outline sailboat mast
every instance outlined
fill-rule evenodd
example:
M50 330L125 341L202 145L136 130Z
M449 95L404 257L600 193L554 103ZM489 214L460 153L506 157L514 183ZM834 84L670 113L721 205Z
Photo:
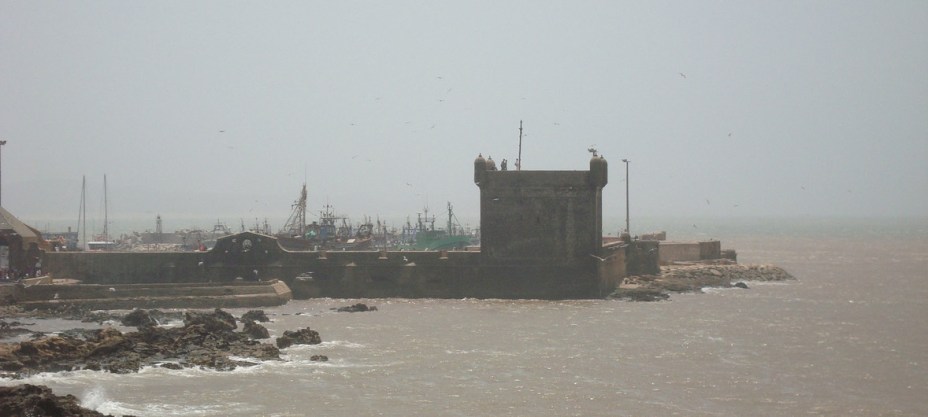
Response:
M518 155L516 163L516 167L517 171L521 171L521 161L522 143L523 129L522 124L522 120L520 120L519 135L519 142Z
M103 239L105 242L109 242L108 229L108 206L107 191L107 187L106 174L104 174L104 216L103 235Z
M307 190L305 178L301 195L301 212L299 229L300 237L305 237L306 231L306 224L307 194Z
M86 187L86 176L82 176L82 186L80 203L78 219L78 236L82 236L79 243L83 242L85 248L86 250L86 201L85 197ZM80 247L80 243L76 246Z

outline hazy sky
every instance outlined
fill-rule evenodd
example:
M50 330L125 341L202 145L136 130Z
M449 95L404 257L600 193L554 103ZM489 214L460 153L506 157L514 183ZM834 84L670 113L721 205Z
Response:
M9 141L2 149L2 205L25 221L76 224L83 174L87 177L88 220L102 216L103 174L107 175L110 216L149 222L160 212L168 229L191 226L178 219L269 219L276 230L287 216L306 177L311 214L330 202L340 213L356 218L366 215L398 221L429 206L440 213L450 200L461 218L478 218L478 188L472 183L472 162L478 153L513 162L517 157L519 120L524 120L523 168L531 170L587 170L591 144L610 162L610 181L603 194L606 217L625 218L624 158L631 159L631 216L925 216L928 203L928 1L564 1L393 1L259 2L0 1L0 6L0 138Z

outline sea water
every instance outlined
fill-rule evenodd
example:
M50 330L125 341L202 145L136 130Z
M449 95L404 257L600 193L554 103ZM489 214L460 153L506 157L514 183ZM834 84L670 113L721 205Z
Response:
M50 386L58 395L73 394L86 406L107 414L149 416L397 416L665 416L928 415L928 231L925 221L772 223L717 226L712 232L725 248L737 249L741 263L774 263L799 278L795 282L749 283L750 289L711 289L703 293L675 294L665 302L497 300L324 299L293 301L282 307L265 309L273 322L265 323L273 336L309 326L320 333L323 344L284 349L282 359L228 372L197 369L172 370L154 367L123 375L91 371L36 375L23 381L0 380L2 386L25 382ZM331 309L359 302L379 307L377 312L337 313ZM696 239L711 227L685 225ZM328 362L310 361L312 355L328 355ZM57 320L46 327L63 328Z

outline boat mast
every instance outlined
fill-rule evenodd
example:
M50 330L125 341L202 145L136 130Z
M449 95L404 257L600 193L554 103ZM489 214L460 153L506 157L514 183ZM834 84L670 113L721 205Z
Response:
M521 171L521 161L522 143L523 129L522 124L522 120L520 120L519 135L519 141L518 156L516 162L516 169L517 171Z
M304 182L303 187L301 193L301 215L299 221L299 225L300 237L305 237L306 229L306 220L307 198L307 191L305 179L305 173L304 176Z
M78 227L77 235L83 237L80 239L84 244L86 250L86 202L85 198L86 184L86 176L82 176L82 187L79 211L78 220ZM80 247L80 243L76 246ZM83 235L80 234L83 230Z
M103 242L109 242L108 231L108 208L107 189L107 185L106 174L104 174L104 214L103 237Z
M450 236L454 235L453 228L453 210L452 205L449 200L448 204L447 202L448 212L447 231L447 235Z

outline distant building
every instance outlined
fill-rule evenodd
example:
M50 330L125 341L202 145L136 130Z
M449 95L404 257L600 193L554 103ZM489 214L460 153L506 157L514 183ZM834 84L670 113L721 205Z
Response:
M47 251L51 249L49 244L43 239L41 234L38 230L23 223L4 208L0 207L0 277L5 276L17 277L24 274L34 275L37 268L41 269L41 251Z

